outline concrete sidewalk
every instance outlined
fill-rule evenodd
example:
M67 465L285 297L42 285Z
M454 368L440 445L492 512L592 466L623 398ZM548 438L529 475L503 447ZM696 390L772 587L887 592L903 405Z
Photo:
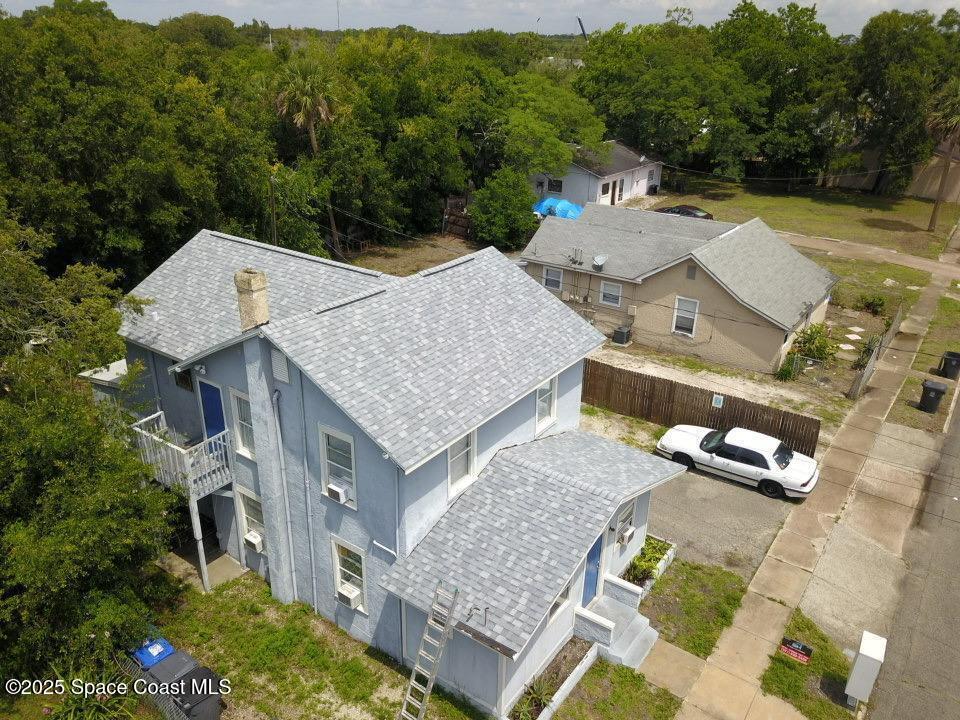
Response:
M922 433L911 435L884 425L884 420L898 394L939 298L950 280L942 273L924 290L897 336L882 356L884 369L876 371L867 389L848 414L821 461L821 483L805 502L793 507L749 585L741 607L692 682L693 665L688 662L684 682L676 681L678 649L656 649L639 669L654 684L662 684L683 699L679 720L720 720L799 719L803 716L779 698L767 696L759 688L759 681L777 647L793 609L799 607L832 636L855 648L862 628L887 635L902 585L903 571L897 567L899 549L914 512L907 500L926 464L936 461L939 447Z

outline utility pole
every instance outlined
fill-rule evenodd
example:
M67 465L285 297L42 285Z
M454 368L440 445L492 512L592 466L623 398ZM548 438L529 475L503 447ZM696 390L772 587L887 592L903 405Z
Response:
M278 245L277 236L277 221L276 212L275 189L275 177L271 174L269 181L269 194L271 221L271 235L272 243L275 247Z
M340 4L339 0L336 0L337 23L337 30L339 31L341 30L340 11Z

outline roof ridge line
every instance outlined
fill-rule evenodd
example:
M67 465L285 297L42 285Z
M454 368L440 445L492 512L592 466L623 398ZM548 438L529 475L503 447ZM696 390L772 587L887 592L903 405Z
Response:
M375 277L390 276L385 273L368 269L290 249L242 237L204 228L197 235L205 233L229 241L261 248L269 251L287 255L329 266Z
M422 270L408 277L428 277L458 266L474 260L476 256L489 249L487 247L467 255L454 259L433 267Z

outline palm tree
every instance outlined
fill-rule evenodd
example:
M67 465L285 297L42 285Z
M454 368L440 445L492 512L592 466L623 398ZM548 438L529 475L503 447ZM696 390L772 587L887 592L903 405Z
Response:
M949 79L937 94L933 97L927 119L928 128L935 139L941 143L946 143L946 151L937 196L928 227L928 231L934 231L937 225L939 215L944 198L952 161L960 141L960 77Z
M335 118L332 108L334 103L333 78L324 65L312 60L301 60L287 66L281 73L275 102L278 115L283 118L289 118L296 127L307 130L313 157L320 155L316 129L317 124L331 125ZM334 252L341 256L339 235L332 206L329 202L327 206Z

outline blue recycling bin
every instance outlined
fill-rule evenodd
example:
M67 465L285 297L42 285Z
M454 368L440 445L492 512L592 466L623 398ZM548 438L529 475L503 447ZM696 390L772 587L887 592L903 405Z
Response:
M175 650L171 644L164 638L149 639L139 648L132 653L134 659L142 669L148 669L152 667L173 654Z

